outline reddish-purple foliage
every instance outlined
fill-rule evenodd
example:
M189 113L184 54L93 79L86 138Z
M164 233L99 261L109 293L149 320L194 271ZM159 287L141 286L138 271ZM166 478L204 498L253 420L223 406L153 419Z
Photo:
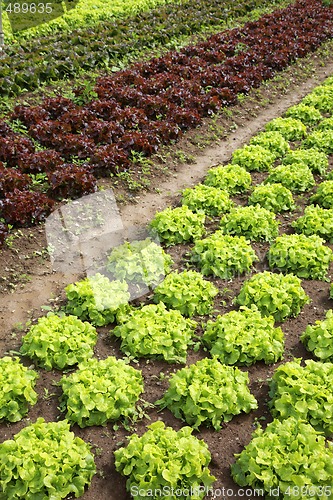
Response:
M35 149L33 144L31 140L22 136L18 134L4 138L0 136L0 161L5 162L8 167L13 167L17 166L18 160L21 157L26 154L33 153Z
M15 107L10 119L14 120L18 119L28 128L42 121L50 119L50 113L42 106L35 106L19 105Z
M127 152L128 154L132 151L139 152L149 156L158 150L159 140L157 136L152 133L136 132L129 132L125 133L119 141L119 146Z
M55 202L45 195L39 192L23 191L14 188L14 191L7 194L5 199L0 201L0 216L5 219L6 223L17 226L27 226L41 222L49 215Z
M28 173L34 173L32 174L50 172L60 167L64 162L60 154L53 150L44 150L22 156L18 161L18 166L21 171Z
M8 168L3 166L0 161L0 197L6 196L6 194L12 191L16 188L20 190L28 189L31 182L30 177L13 168Z
M93 140L97 144L111 144L117 142L124 133L125 129L121 124L114 122L109 122L95 119L87 124L83 132L83 135Z
M95 176L91 174L88 167L81 166L70 164L65 164L64 166L48 174L48 180L51 186L50 195L55 198L77 198L95 192L97 189L97 184Z
M92 167L92 171L94 175L101 176L105 176L111 173L115 173L130 167L130 160L128 159L128 155L124 150L120 149L118 145L103 145L96 148L94 154L90 159L90 163Z

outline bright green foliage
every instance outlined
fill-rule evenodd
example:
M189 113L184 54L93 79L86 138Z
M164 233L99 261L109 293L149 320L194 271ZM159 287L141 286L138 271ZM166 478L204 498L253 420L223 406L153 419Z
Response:
M267 132L262 132L252 137L250 141L250 145L259 145L268 150L275 155L275 158L279 158L285 155L290 149L288 141L277 131L265 131Z
M257 409L257 401L248 389L249 376L247 372L242 372L236 367L223 365L217 358L205 358L174 373L169 380L169 387L161 399L155 402L163 408L167 407L176 417L181 419L196 429L202 424L213 426L216 431L221 430L221 423L230 421L234 416L244 412L248 413L253 409Z
M316 86L309 95L316 95L323 96L321 95L329 96L333 96L333 87L332 83L329 82L329 79L326 79L324 83L323 81L323 84Z
M315 185L315 181L312 173L309 167L303 163L294 163L289 165L279 165L271 170L268 176L264 182L267 183L280 183L292 192L298 193L307 191Z
M277 238L270 248L267 255L270 268L284 272L291 273L301 278L310 279L327 280L327 274L330 264L333 259L333 253L331 249L324 245L324 240L316 235L307 236L303 234L284 234Z
M306 348L322 361L326 361L333 362L333 310L328 310L326 313L325 319L321 321L317 320L314 325L308 325L300 338Z
M289 317L296 317L300 312L304 305L310 302L310 298L306 294L301 285L301 280L297 277L291 274L284 275L264 271L264 272L256 274L246 281L244 283L236 300L238 305L251 307L252 304L256 305L263 316L273 316L276 321L283 321Z
M284 211L289 211L294 209L295 207L293 196L290 190L283 186L282 184L277 183L275 184L262 184L255 187L253 191L248 200L250 205L259 205L263 208L271 212L276 213L280 213Z
M232 163L239 165L245 168L249 171L267 171L273 164L277 156L269 150L269 148L259 144L258 145L250 144L251 145L246 145L234 151L232 155Z
M318 185L315 194L310 197L310 202L317 204L324 208L331 209L333 208L333 180L326 180Z
M222 165L209 169L203 184L210 186L213 186L226 191L231 195L239 194L246 192L250 188L252 181L251 174L245 170L247 169L236 164L229 164L224 166Z
M157 213L151 222L150 227L152 231L157 233L158 237L168 246L191 241L202 237L205 232L204 224L205 220L205 214L192 212L186 205L174 209L169 207L162 211Z
M329 165L327 156L325 153L321 152L314 148L307 149L298 149L290 151L282 160L282 163L286 165L297 163L295 164L303 163L309 167L311 171L315 173L324 174Z
M119 246L114 248L108 257L106 267L109 272L113 274L116 279L122 280L140 285L144 284L152 287L159 283L169 271L173 262L170 256L157 244L148 237L144 240L138 240L130 242L126 242Z
M217 216L227 211L233 206L233 202L229 199L229 193L216 187L201 184L197 184L194 188L188 188L183 191L182 196L182 204L188 206L188 208L194 212L202 211L207 215Z
M217 316L215 321L208 320L202 339L205 346L209 349L212 356L217 356L222 363L230 365L237 364L249 366L257 361L263 361L267 364L273 363L279 360L283 356L284 344L284 334L280 327L274 328L274 317L263 317L255 306L251 308L243 308L239 311L231 311L225 315Z
M237 274L242 274L249 271L254 261L257 260L257 256L248 241L242 236L232 236L223 234L222 231L217 231L205 239L196 241L195 245L192 251L191 261L198 265L203 275L214 275L223 279L228 279Z
M148 357L162 359L171 363L185 363L188 345L192 339L196 323L194 320L184 318L178 310L167 310L163 303L156 304L151 304L144 306L140 309L133 309L123 323L115 328L111 334L121 338L121 350L127 355L138 357Z
M237 459L231 467L232 477L239 486L250 486L255 490L263 489L267 494L266 498L270 498L269 493L274 491L279 492L274 498L301 500L308 498L319 500L331 498L333 470L332 466L333 458L333 445L329 442L309 424L294 417L290 417L282 422L276 419L267 425L265 431L259 426L255 431L250 442L241 453L235 455Z
M303 139L306 135L307 131L306 126L302 122L302 121L295 118L290 117L282 118L284 117L279 117L270 121L265 127L265 131L277 131L288 141L295 141Z
M291 117L297 119L301 121L306 125L312 125L318 123L322 120L322 116L319 110L315 106L309 105L302 103L296 105L289 108L285 113L285 117Z
M318 130L333 130L333 117L328 117L330 118L326 118L319 123L316 128Z
M326 179L327 180L333 180L333 170L331 170L328 174L327 172Z
M312 92L302 99L302 103L314 107L318 110L323 113L331 113L333 108L333 92L329 86L319 86Z
M72 432L67 421L51 422L45 422L43 418L38 418L36 422L24 428L14 436L12 440L7 440L0 444L0 477L1 491L0 496L1 500L9 499L38 500L48 499L53 500L61 500L72 494L77 498L83 495L86 486L89 486L96 469L93 456L90 450L90 446Z
M4 419L10 422L16 422L22 419L28 412L29 405L35 405L37 401L37 394L34 389L38 375L34 370L29 369L21 364L19 359L6 356L0 359L0 420Z
M306 139L302 142L301 147L306 149L309 148L314 148L328 155L333 154L333 129L327 129L323 130L316 130L309 134ZM332 100L332 110L333 108L333 98Z
M301 366L301 359L296 359L278 367L274 373L270 382L270 390L269 394L272 399L269 404L273 416L282 419L292 416L308 421L315 429L328 435L333 434L333 394L332 390L333 382L333 364L328 362L324 363L320 361L308 360L305 361L305 366Z
M89 320L94 326L103 326L115 321L117 313L124 305L128 303L130 296L127 283L119 280L111 281L105 276L98 273L95 275L84 279L74 284L68 285L65 290L68 301L66 308L66 312L73 314L84 320Z
M54 368L61 370L67 367L72 366L89 358L93 355L93 349L97 340L97 331L91 324L82 321L75 316L65 316L61 317L51 312L48 316L39 318L38 323L32 326L28 332L22 339L21 354L25 355L36 361L37 364L47 370Z
M66 13L60 17L58 17L45 24L38 25L15 34L15 36L21 40L34 38L34 37L64 32L79 28L92 26L99 22L126 16L134 15L141 12L162 4L169 3L165 0L128 0L124 3L123 0L86 0L83 2L78 2L74 9L66 9ZM9 25L6 25L6 36L9 36Z
M62 377L59 384L62 388L61 402L60 409L67 412L65 416L72 424L77 423L81 428L96 425L106 425L108 421L115 421L122 417L126 419L135 416L136 411L135 406L144 389L141 371L130 366L123 360L111 356L102 360L92 358L82 363L76 371L67 376Z
M163 302L168 308L177 309L185 316L191 317L194 315L202 315L209 314L212 310L215 296L220 292L211 282L204 279L202 275L195 271L190 270L179 273L175 272L168 275L162 283L158 285L154 292L154 302Z
M199 500L204 498L216 478L210 474L208 466L211 460L211 455L205 442L191 435L193 430L187 425L177 432L172 427L166 427L162 421L157 421L148 426L148 430L140 437L136 434L131 435L127 446L114 451L116 470L125 476L129 476L126 485L127 491L131 491L134 499L143 500L150 496L152 491L163 491L163 487L167 491L184 492L176 496L181 500ZM192 489L193 494L189 496L185 492ZM169 495L164 498L175 498Z
M277 221L274 213L258 205L254 206L239 206L231 209L229 214L224 215L221 219L220 223L221 233L242 236L253 241L272 241L279 233L279 222Z
M325 209L318 206L311 205L306 207L304 211L304 215L300 217L292 223L292 227L294 228L296 232L304 234L308 236L312 235L316 235L333 244L333 209Z

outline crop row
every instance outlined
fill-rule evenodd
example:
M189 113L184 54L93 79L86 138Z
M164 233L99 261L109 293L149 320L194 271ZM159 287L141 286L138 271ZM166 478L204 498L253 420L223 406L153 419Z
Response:
M176 141L184 131L199 125L204 117L218 111L221 107L236 103L238 93L245 93L287 66L298 57L302 57L319 46L321 42L332 36L333 27L332 7L324 7L321 2L302 0L294 5L267 15L242 27L220 33L201 43L134 66L111 77L103 77L98 80L95 90L99 98L81 106L66 98L61 97L45 99L40 106L18 105L10 119L21 121L28 131L26 136L17 133L4 121L0 123L0 159L2 200L0 215L8 225L24 226L41 221L52 211L55 199L77 197L96 191L96 177L117 173L129 167L134 153L149 156L158 151L160 145ZM44 174L50 186L47 194L31 190L31 175Z
M198 488L196 498L203 498L215 479L208 469L211 458L207 445L191 433L204 424L217 430L236 415L256 409L257 401L248 389L249 375L237 367L251 365L262 359L267 365L277 362L284 355L284 332L276 323L298 316L310 299L303 289L301 279L327 280L333 252L326 243L333 240L332 210L333 190L332 170L308 200L304 213L288 227L296 233L278 235L276 213L294 211L296 193L307 193L314 187L313 174L326 177L329 164L327 156L333 154L333 81L331 77L280 118L273 120L246 145L233 153L230 165L222 165L209 170L202 184L183 190L180 206L157 212L148 227L165 245L190 244L186 272L172 271L173 261L167 251L150 239L125 243L111 250L105 263L105 274L98 273L66 287L66 302L61 310L40 318L22 338L20 352L40 368L64 370L78 364L78 369L61 377L60 409L65 415L65 421L45 423L41 418L0 445L0 476L4 494L15 493L18 498L27 498L37 492L47 497L57 493L59 500L71 492L80 497L96 471L91 447L68 430L70 425L91 426L122 420L127 424L140 418L136 406L144 389L142 373L124 360L111 357L102 360L92 357L98 335L96 326L113 325L109 335L120 340L120 350L126 357L160 359L168 363L186 363L187 351L196 339L211 355L173 372L168 381L168 388L154 405L168 410L188 425L177 432L160 422L153 423L143 435L131 434L128 443L115 451L115 469L128 478L127 487L133 497L139 499L166 487L178 491L177 498L188 498L186 491ZM268 494L275 488L282 498L331 498L333 447L325 438L333 434L332 394L333 374L333 310L328 310L324 319L307 326L300 339L316 360L294 360L278 365L269 382L269 408L274 419L264 430L259 426L249 443L231 466L232 477L241 486L249 486ZM0 360L1 394L1 418L13 422L20 420L38 400L34 389L38 371L23 366L18 359L6 356ZM268 241L267 261L271 271L258 272L245 280L234 302L239 308L203 322L212 310L219 289L203 276L225 279L248 272L257 258L252 242ZM154 288L149 301L139 306L130 304L129 285ZM255 171L269 171L265 180L251 191L251 173ZM231 196L250 192L248 207L235 204ZM273 164L277 158L284 168L279 179L269 177L280 167ZM208 217L219 224L219 229L204 226ZM295 182L294 165L305 183ZM202 325L203 335L195 335L198 319ZM315 126L311 134L306 132L310 124ZM333 299L333 282L329 294ZM43 467L47 451L47 468Z
M25 40L33 39L51 34L59 35L63 32L67 32L79 28L87 28L91 26L95 26L100 22L126 17L137 14L164 4L168 3L168 0L129 0L125 2L118 0L107 1L99 0L87 0L78 2L74 7L69 3L66 4L67 9L63 15L46 23L17 33L13 36L5 7L3 14L3 25L6 42L14 43L17 41L21 42Z
M129 58L140 56L147 50L165 46L173 40L177 40L212 29L217 30L230 23L233 18L238 18L247 14L258 7L258 11L280 5L282 0L272 3L267 1L249 0L236 4L230 0L224 2L223 11L218 0L197 0L193 2L183 2L164 5L125 19L121 18L99 23L97 27L75 29L71 32L50 34L25 41L21 41L19 46L15 45L6 47L6 51L1 55L0 80L1 78L0 95L16 95L25 90L35 89L42 83L76 77L79 71L89 71L98 69L109 70L123 64ZM53 46L52 55L48 49Z

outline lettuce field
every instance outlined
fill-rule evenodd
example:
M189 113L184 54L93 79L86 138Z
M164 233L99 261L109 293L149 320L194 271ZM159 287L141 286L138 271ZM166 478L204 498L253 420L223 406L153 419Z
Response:
M127 2L80 2L63 6L67 12L49 22L15 31L8 9L3 5L5 44L0 54L0 372L0 500L54 500L80 498L91 500L247 498L333 499L333 3L329 0L266 1L134 0Z

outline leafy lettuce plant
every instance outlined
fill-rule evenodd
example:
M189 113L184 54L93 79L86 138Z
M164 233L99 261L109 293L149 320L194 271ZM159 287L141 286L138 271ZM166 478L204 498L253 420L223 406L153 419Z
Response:
M185 205L173 209L169 207L162 211L156 213L154 219L150 222L150 227L153 232L157 234L161 241L165 243L168 246L195 240L203 236L205 232L204 224L205 220L205 213L194 213Z
M269 405L272 415L280 419L284 419L290 416L307 421L319 432L323 432L327 435L333 435L333 395L332 391L333 377L333 364L328 362L324 363L320 361L306 360L304 366L301 366L301 359L296 359L278 367L274 373L269 384L270 389L269 394L271 398Z
M321 152L314 148L307 149L296 149L289 152L282 160L282 164L287 165L297 163L295 164L303 163L308 166L313 173L325 174L327 168L329 164L327 155L325 153Z
M316 129L319 130L333 130L333 117L329 117L324 119L317 125Z
M144 240L136 240L131 242L127 242L114 248L108 257L106 268L117 280L124 280L128 283L133 283L150 287L156 286L170 270L173 263L172 259L161 247L148 237Z
M302 121L295 118L289 117L279 117L272 120L266 124L265 129L267 131L276 131L280 133L287 141L297 141L302 139L306 136L307 132L307 128L302 122Z
M246 145L241 148L235 150L232 155L232 163L240 166L244 168L249 171L267 171L273 164L276 158L276 155L270 151L268 147L267 148L259 144L249 144L251 145Z
M300 338L302 342L306 347L308 351L312 352L319 360L333 362L333 310L331 309L326 312L325 320L317 320L314 325L308 325Z
M214 275L223 279L230 279L236 274L242 274L250 270L253 263L257 258L256 254L247 240L242 236L234 236L226 235L221 231L217 231L205 239L196 241L191 254L191 261L198 265L203 275Z
M10 440L3 441L0 445L0 473L1 495L3 499L13 498L27 500L47 499L58 500L64 499L69 495L73 495L77 498L83 495L86 487L90 485L92 478L96 472L96 468L90 444L86 443L72 432L67 421L51 422L45 422L43 418L38 418L36 422L22 429Z
M316 124L321 121L323 117L320 112L315 106L302 103L296 105L289 108L284 114L285 117L290 117L299 120L305 124L310 126Z
M323 113L331 113L333 106L333 93L329 86L318 86L315 90L306 96L302 99L302 103L306 105L315 107L319 111Z
M203 211L206 215L217 216L225 212L229 211L233 204L229 197L229 194L225 191L215 187L202 184L198 184L193 188L187 188L182 193L182 198L181 202L194 212Z
M312 203L317 204L324 208L330 209L333 208L333 180L326 180L321 183L317 186L316 193L311 196L310 201Z
M169 308L176 309L180 311L182 315L189 317L196 315L204 315L209 314L212 310L215 296L220 292L211 282L204 279L202 275L196 271L188 270L180 273L174 272L169 274L155 289L153 298L155 303L162 302Z
M128 444L114 452L116 470L124 476L128 476L126 488L136 500L147 498L153 491L176 491L180 493L177 497L181 500L192 498L200 500L206 496L206 492L210 489L216 478L210 474L208 466L211 460L211 456L206 443L192 435L192 429L187 426L181 428L178 432L170 427L166 427L162 421L157 421L148 426L148 430L140 437L136 434L132 434L128 439ZM190 497L186 492L191 489L194 493Z
M276 219L275 214L258 205L253 206L239 206L231 209L230 212L222 217L220 223L221 232L225 234L243 236L247 239L254 241L272 241L279 233L279 223Z
M250 141L250 145L259 145L274 154L275 158L279 158L283 156L288 152L289 152L290 148L288 141L282 136L280 132L276 131L264 131L252 137Z
M75 316L59 316L51 312L48 316L39 318L37 324L32 326L28 332L22 337L22 345L20 349L21 354L27 356L36 362L40 366L46 370L50 370L54 368L61 370L81 362L93 355L93 349L97 340L97 331L91 324L82 321Z
M8 355L0 359L0 420L5 420L11 422L16 422L22 419L28 412L29 405L35 405L37 401L37 394L34 389L38 376L37 372L22 365L17 357L13 358Z
M292 274L285 275L264 271L264 272L256 274L249 279L245 281L235 302L239 305L250 307L254 304L264 316L273 316L275 320L281 322L290 317L296 317L301 311L304 305L310 302L310 298L306 294L301 285L301 280Z
M264 490L267 494L267 499L274 491L277 498L301 500L305 498L312 498L318 500L331 497L332 477L333 445L310 425L298 418L290 417L282 421L275 419L264 430L259 426L253 434L250 442L241 453L235 455L236 461L231 467L232 476L235 482L242 487L250 486L255 490Z
M286 211L292 211L295 207L293 196L290 190L285 187L281 184L277 183L271 184L261 184L255 187L253 191L248 200L249 205L259 205L270 212L276 213L280 213Z
M312 235L316 235L333 244L333 209L325 209L318 206L311 205L306 207L304 211L304 215L295 220L291 225L297 233L301 233L308 236Z
M140 309L133 309L119 326L115 327L111 332L111 334L121 339L121 350L127 355L137 357L146 357L162 359L170 363L185 363L188 346L194 334L194 330L196 326L196 322L190 319L184 318L178 310L167 310L165 305L162 302L158 304L151 304L144 306Z
M209 349L211 355L217 357L223 363L229 365L237 364L249 366L258 361L263 361L267 364L274 363L282 358L284 349L284 334L280 327L274 328L274 318L271 316L263 317L254 305L251 309L244 307L237 311L231 311L226 314L217 316L215 321L208 320L202 339L203 344Z
M71 424L78 424L81 428L96 425L106 425L108 421L115 421L122 418L135 420L136 410L135 405L144 389L141 371L130 366L123 360L111 356L102 360L93 358L81 363L76 371L67 376L62 377L59 383L62 389L60 410L66 413L65 418L69 420Z
M155 403L163 409L167 407L174 415L196 429L202 424L213 427L217 431L221 429L221 423L230 421L234 416L244 412L248 413L253 409L257 408L257 401L248 389L249 376L247 372L243 372L237 367L223 365L217 358L205 358L174 373L169 380L169 387L161 399Z
M231 195L240 194L249 190L252 183L251 175L245 168L235 164L230 164L226 165L219 165L208 170L204 183L206 185L215 187L227 191Z
M104 275L97 273L78 282L68 285L65 289L67 300L66 312L74 315L83 320L87 320L96 326L103 326L107 324L112 323L116 320L117 313L127 304L130 297L128 290L128 286L126 282L117 280L111 281Z
M331 249L324 245L324 240L316 235L307 236L303 234L284 234L276 239L275 242L271 245L267 255L270 268L288 273L292 273L300 278L324 280L327 281L327 275L330 264L333 259L333 253Z
M292 192L298 193L307 191L311 189L315 184L315 180L311 171L309 167L302 162L285 165L279 165L276 167L271 169L268 176L264 182L269 184L274 183L279 183L281 184Z
M306 149L309 148L314 148L324 153L325 154L329 155L333 153L333 129L327 129L323 130L316 130L309 134L303 142L302 141L301 147ZM332 109L333 107L333 97L332 99Z

